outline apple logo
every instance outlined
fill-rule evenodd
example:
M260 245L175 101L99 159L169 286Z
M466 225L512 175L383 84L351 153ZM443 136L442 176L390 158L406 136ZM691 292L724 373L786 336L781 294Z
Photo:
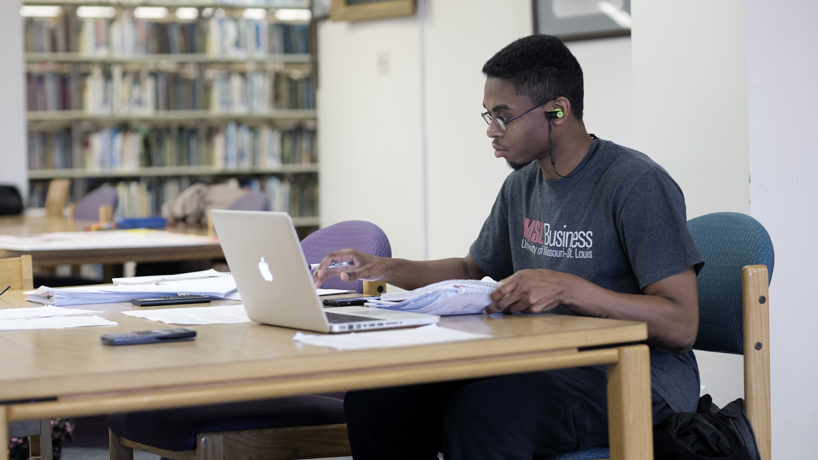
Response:
M261 260L258 265L261 274L265 281L269 282L273 282L273 275L270 270L268 265L263 257L261 257Z

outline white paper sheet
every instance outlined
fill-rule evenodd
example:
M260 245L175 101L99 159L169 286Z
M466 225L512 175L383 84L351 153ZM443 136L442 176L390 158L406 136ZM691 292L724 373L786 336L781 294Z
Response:
M98 312L92 310L74 309L51 306L46 306L42 307L22 308L16 308L0 310L0 321L15 320L30 319L51 317L67 316L94 313Z
M116 326L118 323L107 320L98 316L68 316L66 317L56 317L28 319L4 320L0 321L0 331L26 330L43 329L57 329L81 327L96 326Z
M348 350L419 345L435 343L489 338L490 336L459 331L432 324L416 328L385 331L353 333L332 335L312 335L299 332L293 337L294 341L316 346L330 347L340 350Z
M223 324L251 322L247 315L243 305L231 305L229 306L195 307L187 308L162 309L139 311L127 311L122 313L127 315L170 324L181 325L198 325Z

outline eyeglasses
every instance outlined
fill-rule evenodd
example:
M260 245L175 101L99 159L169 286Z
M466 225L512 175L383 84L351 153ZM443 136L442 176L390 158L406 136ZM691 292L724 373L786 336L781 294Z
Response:
M507 129L507 125L513 121L531 112L536 109L541 107L547 104L552 101L556 100L556 98L552 98L547 101L536 106L526 111L521 114L514 117L509 120L504 120L501 118L494 118L488 111L481 113L481 117L490 125L493 120L499 128L504 131Z

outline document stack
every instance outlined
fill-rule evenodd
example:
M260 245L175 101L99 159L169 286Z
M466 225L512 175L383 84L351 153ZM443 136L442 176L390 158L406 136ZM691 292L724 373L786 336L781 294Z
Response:
M224 298L237 291L236 284L231 275L213 271L214 275L188 274L172 277L150 277L130 278L130 283L111 286L89 286L69 288L53 288L42 286L36 290L28 292L28 301L57 306L68 306L105 303L128 302L132 299L166 296L181 294L191 294L206 295L216 299ZM128 279L117 279L120 281Z

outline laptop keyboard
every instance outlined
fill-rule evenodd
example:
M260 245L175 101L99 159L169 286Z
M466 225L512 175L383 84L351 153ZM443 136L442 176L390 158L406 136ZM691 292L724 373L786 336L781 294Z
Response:
M340 314L342 313L325 312L326 316L330 324L335 324L350 323L359 322L376 321L378 318L369 317L365 317L354 315Z

